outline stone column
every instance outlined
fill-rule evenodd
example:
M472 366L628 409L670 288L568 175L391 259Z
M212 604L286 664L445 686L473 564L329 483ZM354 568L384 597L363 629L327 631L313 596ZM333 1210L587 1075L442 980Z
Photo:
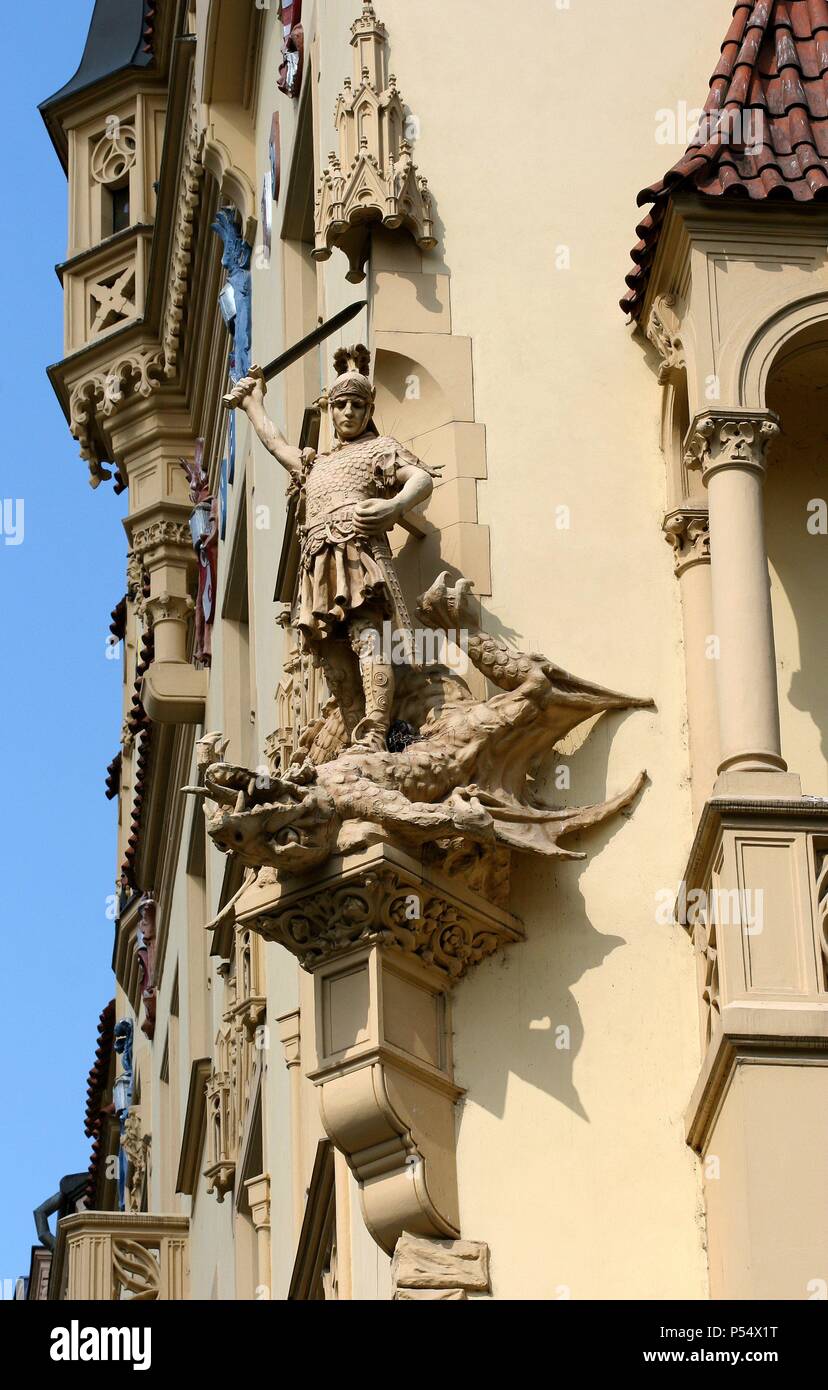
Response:
M775 650L764 523L763 489L768 445L779 429L778 420L770 411L714 410L695 417L688 438L687 466L701 468L709 506L714 631L720 645L716 664L720 750L719 774L744 774L756 785L755 773L786 772L781 750ZM765 785L768 795L780 795L775 778ZM755 789L762 790L763 778Z
M271 1280L270 1175L262 1175L244 1182L257 1239L257 1261L258 1283L256 1295L257 1299L270 1298Z
M719 762L719 744L714 662L708 652L709 639L714 632L711 594L709 517L707 507L689 502L665 515L663 531L674 551L676 579L680 582L685 645L687 699L693 815L696 824L714 784Z
M305 1184L302 1159L301 1073L300 1069L301 1055L300 1015L299 1009L278 1017L279 1036L283 1047L285 1063L290 1075L291 1120L290 1124L291 1142L291 1164L295 1236L298 1237L303 1222L305 1199Z
M149 717L161 723L197 722L203 718L207 687L207 672L194 669L188 657L188 631L195 602L190 594L196 564L186 510L173 502L155 506L148 515L139 513L127 519L126 525L133 552L149 574L150 588L146 609L152 621L154 638L154 659L144 678L141 700Z

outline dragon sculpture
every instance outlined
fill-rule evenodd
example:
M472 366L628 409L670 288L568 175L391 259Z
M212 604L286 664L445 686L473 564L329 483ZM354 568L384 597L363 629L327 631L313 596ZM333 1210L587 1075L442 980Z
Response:
M350 749L343 721L333 700L304 735L289 767L272 767L268 776L224 762L225 743L219 734L207 734L197 746L198 785L184 789L204 798L208 832L218 848L251 869L271 869L280 880L293 879L317 870L331 855L355 852L387 840L419 853L497 903L506 897L511 850L575 860L586 856L561 848L560 839L600 823L632 802L647 776L643 771L621 795L594 806L562 809L541 804L534 792L533 771L554 746L581 723L606 710L651 707L652 701L620 694L575 678L540 655L522 653L501 638L481 632L469 608L470 581L462 579L450 588L444 572L419 601L417 616L428 628L464 633L469 660L499 691L488 699L476 699L465 682L445 665L402 664L396 682L393 733L404 730L400 752Z

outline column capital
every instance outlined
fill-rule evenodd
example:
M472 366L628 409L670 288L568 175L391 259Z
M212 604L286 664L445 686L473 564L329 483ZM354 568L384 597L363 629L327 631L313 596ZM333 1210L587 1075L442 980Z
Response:
M270 1227L270 1174L265 1174L249 1179L244 1182L254 1226L258 1230Z
M188 595L175 594L166 590L146 600L145 607L153 626L158 623L170 621L186 623L195 608L194 600Z
M193 550L193 542L188 520L177 520L172 516L161 513L151 518L142 518L129 528L132 553L142 558L149 557L150 565L155 561L173 556L177 557L177 553L183 551L185 558L189 564Z
M684 461L687 469L700 469L705 486L713 475L724 469L736 469L756 472L763 478L766 468L766 454L769 443L780 431L779 418L772 411L755 411L732 408L728 410L716 409L703 412L694 418L687 436Z
M688 569L699 564L710 564L711 559L710 544L709 515L707 507L684 506L665 514L662 528L666 540L672 545L674 552L675 573L678 578Z
M276 1021L278 1026L280 1042L282 1043L286 1067L289 1069L300 1065L301 1054L300 1012L298 1009L278 1017Z

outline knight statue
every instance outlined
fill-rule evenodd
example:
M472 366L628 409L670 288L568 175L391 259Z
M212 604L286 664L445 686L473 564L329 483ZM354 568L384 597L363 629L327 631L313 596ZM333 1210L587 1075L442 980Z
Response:
M244 410L265 447L291 475L290 490L299 496L300 586L295 623L303 650L319 661L339 710L351 748L366 752L385 753L394 700L394 667L380 640L384 621L395 618L401 628L409 625L401 589L393 565L386 533L408 512L431 495L436 472L390 436L380 436L374 423L375 390L369 377L370 355L363 345L337 351L334 361L337 376L327 395L336 443L327 455L289 445L264 409L265 381L257 366L236 383L224 403Z

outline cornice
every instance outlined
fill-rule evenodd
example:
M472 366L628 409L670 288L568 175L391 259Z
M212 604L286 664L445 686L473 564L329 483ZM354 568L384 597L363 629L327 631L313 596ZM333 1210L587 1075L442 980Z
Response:
M658 297L672 294L679 301L685 301L689 289L692 247L712 241L715 247L722 239L755 244L764 240L771 244L791 238L792 232L798 242L811 240L816 245L824 245L828 238L828 205L821 203L764 202L759 207L751 200L731 200L726 202L690 192L672 196L659 238L657 253L648 280L646 294L634 329L643 335Z
M62 285L65 273L84 265L93 266L97 259L103 260L114 247L118 247L140 236L149 237L154 233L154 224L144 222L133 224L80 252L55 266L55 271ZM85 347L79 351L84 352L89 349Z
M695 886L706 863L710 863L710 852L723 824L730 819L757 821L811 824L822 820L828 826L828 798L779 799L711 798L704 806L689 854L685 876L688 887Z

